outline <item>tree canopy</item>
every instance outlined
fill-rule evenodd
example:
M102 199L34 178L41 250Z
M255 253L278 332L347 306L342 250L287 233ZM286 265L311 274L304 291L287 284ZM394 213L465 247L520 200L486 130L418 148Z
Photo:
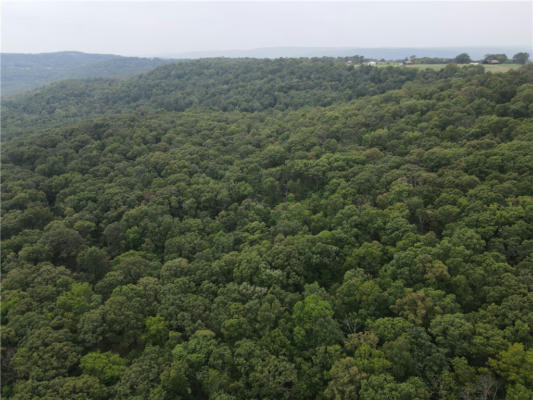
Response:
M505 73L485 73L482 67L449 65L441 71L402 68L351 67L334 59L229 60L213 59L167 65L126 81L66 81L4 104L2 160L2 396L8 399L473 399L526 399L531 397L533 305L533 72L531 64Z

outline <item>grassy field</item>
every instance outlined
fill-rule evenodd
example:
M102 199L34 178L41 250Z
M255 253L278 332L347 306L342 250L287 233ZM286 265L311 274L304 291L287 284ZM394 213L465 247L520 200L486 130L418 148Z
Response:
M503 64L501 65L488 65L484 66L486 71L495 72L506 72L512 69L516 69L520 67L522 65L518 64Z
M499 64L497 65L482 65L485 69L485 71L490 72L506 72L512 69L520 68L520 64ZM423 69L428 68L436 70L440 70L446 66L446 64L416 64L412 65L405 66L409 68L414 68Z
M479 64L484 67L486 72L506 72L512 69L518 68L522 65L518 64L507 64L489 65ZM409 68L424 69L442 70L447 64L414 64L412 65L406 65L405 67ZM382 67L393 65L394 66L401 66L396 63L378 63L377 66ZM465 66L464 64L460 66Z

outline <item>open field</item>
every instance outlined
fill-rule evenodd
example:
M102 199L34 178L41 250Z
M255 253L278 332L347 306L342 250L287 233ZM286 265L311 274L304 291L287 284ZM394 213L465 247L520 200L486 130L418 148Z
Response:
M500 65L484 65L486 71L493 72L506 72L510 70L519 68L522 65L518 64L502 64Z
M506 72L512 69L518 68L522 65L518 64L503 64L493 65L479 64L484 67L486 71L491 72ZM412 68L424 69L428 68L436 70L439 70L445 67L448 64L416 64L412 65L409 65L405 67ZM460 66L465 66L464 64Z
M484 67L486 71L491 72L506 72L512 69L516 69L520 67L520 64L501 64L495 65L479 64ZM409 68L424 69L442 70L447 64L414 64L412 65L405 65L405 67ZM378 67L393 66L403 66L396 63L378 63L377 65ZM467 66L470 64L460 65L461 66Z

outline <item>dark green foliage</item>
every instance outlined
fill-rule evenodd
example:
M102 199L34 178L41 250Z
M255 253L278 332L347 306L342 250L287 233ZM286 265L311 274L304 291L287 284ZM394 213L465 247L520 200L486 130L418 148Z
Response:
M290 60L205 60L167 66L121 83L86 82L62 83L8 105L3 116L9 134L2 148L2 367L3 397L10 399L403 399L528 398L532 383L533 157L532 66L501 74L484 73L476 67L449 66L440 72L401 69L351 68L332 59ZM69 103L77 120L62 117ZM71 85L81 85L74 97Z
M514 63L521 64L526 64L529 60L529 53L525 52L518 52L520 53L516 53L512 58L512 60Z
M461 53L454 58L454 62L455 62L458 64L467 64L471 62L472 61L470 57L467 53Z

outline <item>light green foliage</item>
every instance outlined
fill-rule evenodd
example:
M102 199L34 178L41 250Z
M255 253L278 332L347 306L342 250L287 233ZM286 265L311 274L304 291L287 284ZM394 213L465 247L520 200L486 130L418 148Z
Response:
M335 400L348 399L358 399L358 394L362 379L366 378L366 374L360 372L353 358L347 357L336 362L329 372L330 377L330 381L325 391L326 398Z
M397 382L389 375L382 374L378 375L373 375L363 382L362 385L359 397L362 400L378 400L383 399L402 400L415 399L417 400L430 399L430 393L427 387L419 379L415 378L402 383Z
M508 382L512 384L507 394L508 399L522 398L531 388L533 384L533 349L525 350L521 343L515 343L506 350L499 353L496 359L490 359L489 364L494 370L498 374L504 378Z
M161 345L165 343L168 338L169 331L168 327L168 323L163 317L159 316L153 317L148 317L145 324L146 326L146 333L144 337L147 343L155 345Z
M380 318L376 320L371 324L370 329L373 332L384 342L393 340L400 336L401 334L406 332L410 326L409 322L402 318L397 318L386 317L384 318Z
M80 359L80 367L84 373L97 377L101 382L108 385L114 383L120 379L126 369L127 362L118 355L110 352L101 353L99 352L94 352L88 353Z
M391 364L384 356L383 352L379 350L373 349L370 345L365 344L356 349L354 355L354 359L359 370L370 375L378 374L387 372L391 368Z
M63 319L63 323L65 327L74 330L76 327L82 314L99 305L99 298L93 292L88 283L73 283L70 291L64 293L56 299L57 312Z
M296 325L293 333L295 342L301 346L312 346L319 343L330 344L337 342L340 338L340 333L337 322L332 318L333 314L333 310L328 301L322 300L318 294L311 294L302 301L295 304L293 311L293 319Z

